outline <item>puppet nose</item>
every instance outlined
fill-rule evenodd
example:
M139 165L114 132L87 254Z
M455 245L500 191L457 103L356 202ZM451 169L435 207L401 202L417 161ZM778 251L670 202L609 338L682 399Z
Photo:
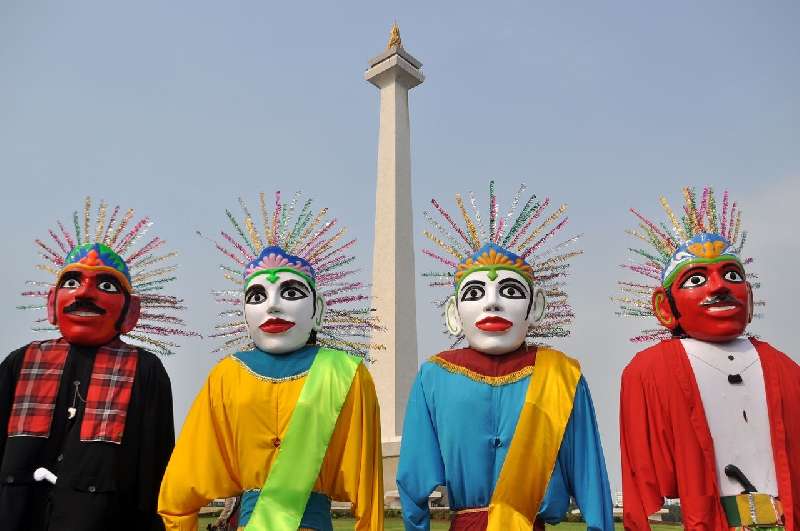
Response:
M484 308L484 311L498 311L502 309L499 298L495 292L489 290L486 296L486 300Z
M716 294L725 293L730 291L726 285L721 275L715 273L710 275L707 281L709 289L712 293Z
M90 289L89 282L84 281L75 289L74 294L76 298L93 299Z

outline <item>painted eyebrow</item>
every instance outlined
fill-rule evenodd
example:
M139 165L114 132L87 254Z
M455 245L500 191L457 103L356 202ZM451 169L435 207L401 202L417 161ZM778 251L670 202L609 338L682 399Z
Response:
M470 280L470 281L463 285L459 291L463 291L469 287L472 286L486 286L486 282L485 282L481 280Z
M83 277L82 273L78 271L69 271L64 274L59 282L57 287L62 287L64 283L69 280L75 279L80 281Z
M102 274L97 277L98 281L108 281L118 286L120 286L120 284L117 278L112 275L108 274Z
M258 284L254 284L247 288L245 292L245 296L247 296L252 292L257 291L266 292L265 288L262 285Z
M728 262L730 263L722 264L724 265L722 267L726 270L732 270L734 269L744 274L744 268L739 264L735 262Z
M505 278L500 281L499 284L515 283L524 286L523 283L516 279L512 278Z
M683 272L680 277L683 281L690 276L695 273L707 273L708 269L706 266L693 266L693 267Z
M295 279L289 279L280 283L280 288L287 287L296 287L301 288L306 292L310 290L310 289L305 283Z

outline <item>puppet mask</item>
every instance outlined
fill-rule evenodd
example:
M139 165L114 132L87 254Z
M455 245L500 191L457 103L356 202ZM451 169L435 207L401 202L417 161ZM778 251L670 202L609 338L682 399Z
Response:
M477 270L466 275L461 281L456 294L447 301L445 313L448 329L454 336L463 333L470 347L484 353L498 355L513 352L523 344L529 327L535 324L542 317L545 307L544 293L540 288L534 287L518 272L506 269Z
M682 270L670 287L657 289L653 296L654 311L660 323L674 331L679 325L689 337L705 341L720 342L732 340L743 333L752 316L752 294L739 261L730 261L694 265ZM666 295L668 288L675 304L673 309Z
M122 333L131 331L138 321L140 304L139 298L130 294L130 285L123 262L111 249L101 244L89 244L77 247L68 256L55 287L50 290L48 297L48 316L51 323L57 325L64 339L69 343L85 346L100 346L106 344Z
M307 343L311 332L321 327L324 305L322 297L318 295L303 275L288 271L264 270L251 277L245 292L244 312L249 333L258 348L271 353L287 353L297 350Z
M702 233L695 236L676 250L670 263L662 275L662 286L654 291L652 299L654 312L661 324L674 331L679 327L690 337L706 341L722 342L732 340L743 333L752 316L752 294L750 286L746 281L743 266L726 239L717 234Z

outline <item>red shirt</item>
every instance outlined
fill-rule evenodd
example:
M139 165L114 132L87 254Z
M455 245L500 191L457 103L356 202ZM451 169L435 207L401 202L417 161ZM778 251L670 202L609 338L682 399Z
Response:
M690 530L728 531L729 527L720 500L713 443L697 384L686 354L679 340L667 340L638 353L623 372L620 405L620 430L622 459L624 528L632 530L649 530L648 517L662 507L665 498L680 498L684 528ZM784 354L762 341L752 340L759 355L763 371L771 432L771 439L780 499L784 506L786 531L800 531L795 519L800 518L800 410L800 366Z

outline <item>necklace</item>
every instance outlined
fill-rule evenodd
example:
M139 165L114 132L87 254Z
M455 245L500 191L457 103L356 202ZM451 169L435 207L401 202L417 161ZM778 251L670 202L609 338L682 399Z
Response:
M691 356L712 368L723 374L727 375L728 382L731 384L743 384L742 374L748 370L752 366L760 360L757 356L755 359L743 369L737 373L732 374L719 368L700 357L690 353L687 353Z
M74 390L73 399L71 407L68 407L68 419L73 419L77 412L77 401L78 399L85 404L86 400L81 396L79 389L80 385L80 380L76 380L73 382Z

